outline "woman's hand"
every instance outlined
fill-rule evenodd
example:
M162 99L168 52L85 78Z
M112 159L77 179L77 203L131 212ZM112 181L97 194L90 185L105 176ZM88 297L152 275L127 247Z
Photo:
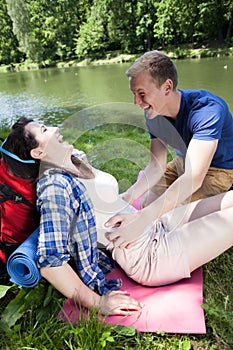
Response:
M138 239L143 233L148 223L146 221L143 217L142 211L137 212L129 214L119 214L109 219L105 225L106 227L111 229L113 229L106 233L106 238L111 242L112 242L115 247L126 248L131 243Z
M47 267L41 268L41 272L42 276L48 280L58 290L65 296L71 299L74 299L84 307L90 309L96 308L104 315L120 315L124 316L129 315L134 311L139 311L142 306L138 301L132 298L124 291L113 291L105 295L101 296L94 292L83 283L75 272L68 263L64 263L62 266L54 267Z
M101 296L100 299L99 307L98 308L103 315L115 315L128 316L132 314L133 312L141 310L142 306L139 301L136 300L128 296L126 291L113 291L109 293Z

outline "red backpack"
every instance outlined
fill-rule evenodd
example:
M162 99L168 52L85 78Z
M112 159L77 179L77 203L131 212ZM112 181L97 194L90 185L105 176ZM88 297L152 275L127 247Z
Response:
M31 182L13 175L9 170L2 157L0 160L0 263L5 264L10 253L32 233L39 224L39 217L36 211L36 192L35 185Z

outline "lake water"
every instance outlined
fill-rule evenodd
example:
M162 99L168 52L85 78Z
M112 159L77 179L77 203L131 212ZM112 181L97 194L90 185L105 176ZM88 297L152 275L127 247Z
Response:
M125 75L126 70L131 64L118 64L116 65L110 65L87 67L80 67L61 69L48 69L36 71L16 72L4 73L0 74L0 120L14 121L19 116L33 117L49 124L54 124L61 125L66 118L76 114L82 119L86 119L86 113L81 112L90 109L91 113L97 109L93 107L103 105L108 118L112 110L119 110L119 114L124 112L133 102L133 97L128 86L128 79ZM179 88L207 89L223 97L229 105L233 113L233 57L223 57L221 58L182 60L176 61L177 68L179 73ZM142 116L140 109L137 109L138 113ZM134 111L134 106L130 107Z

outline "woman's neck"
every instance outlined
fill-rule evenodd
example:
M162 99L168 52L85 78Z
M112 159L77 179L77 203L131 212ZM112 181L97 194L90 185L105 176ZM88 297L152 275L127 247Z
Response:
M72 151L71 149L67 149L63 150L60 149L55 156L55 154L53 154L49 157L48 153L47 155L43 160L52 167L59 168L70 172L77 176L79 175L77 167L74 165L71 159Z

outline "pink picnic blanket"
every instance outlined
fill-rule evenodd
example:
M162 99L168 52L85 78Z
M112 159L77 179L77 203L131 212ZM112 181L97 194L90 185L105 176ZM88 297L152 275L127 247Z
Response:
M106 322L115 325L134 326L138 331L145 332L152 332L163 331L169 333L189 333L202 334L206 333L204 314L203 310L201 306L203 300L202 295L202 269L200 268L193 272L191 277L170 285L161 287L146 287L140 285L128 278L122 270L118 267L108 276L114 278L121 278L123 281L122 289L127 291L130 295L144 304L140 314L136 312L131 316L126 317L116 316L111 316L107 317ZM60 312L59 317L64 320L69 319L73 324L79 319L79 310L77 305L71 300L67 299L64 304L64 309Z

